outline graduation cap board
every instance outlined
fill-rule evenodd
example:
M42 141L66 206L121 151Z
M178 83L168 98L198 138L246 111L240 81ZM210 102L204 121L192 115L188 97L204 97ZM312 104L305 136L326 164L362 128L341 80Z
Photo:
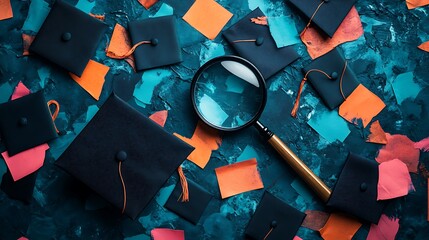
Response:
M265 192L245 231L246 236L253 240L267 239L272 240L293 240L305 217L305 214L293 208L283 201L277 198L268 192Z
M346 162L330 197L327 203L327 206L353 215L365 221L377 224L381 216L385 203L382 201L377 201L377 188L379 172L378 163L359 156L350 152L347 158Z
M240 56L246 59L255 65L261 73L265 79L267 79L275 74L300 57L292 46L277 48L276 44L270 33L269 27L268 26L256 24L251 22L251 18L257 18L265 15L259 8L257 8L251 12L224 32L223 33L224 37Z
M89 61L94 54L104 32L107 28L107 25L85 13L71 5L60 0L56 0L52 8L31 45L29 50L57 64L72 73L80 77Z
M299 107L300 96L302 92L304 84L308 80L322 99L326 106L332 110L336 108L345 101L346 98L357 88L359 84L354 73L347 63L339 49L335 48L323 56L315 60L306 67L302 69L304 76L300 85L294 107L292 111L292 116L296 117L296 113Z
M0 187L1 190L7 194L10 198L21 201L28 204L32 202L33 191L38 172L34 172L27 176L15 182L9 170L3 175L2 181Z
M180 216L194 224L197 224L208 204L213 196L196 183L188 179L189 201L185 202L179 200L182 194L182 188L180 183L176 184L175 188L164 206L166 208L176 213Z
M309 19L309 24L314 24L320 29L327 35L332 38L332 37L357 0L288 0L288 2L297 9Z
M12 156L23 151L45 143L57 137L57 133L54 125L50 111L42 91L41 91L4 103L0 105L0 132L9 155Z
M190 146L168 133L160 126L141 114L114 94L112 94L89 123L60 157L56 164L88 186L124 213L135 219L167 180L193 150Z
M138 46L134 51L134 56L137 70L144 70L177 63L182 61L181 51L176 30L176 20L174 16L165 16L161 17L151 18L130 22L128 26L133 46Z

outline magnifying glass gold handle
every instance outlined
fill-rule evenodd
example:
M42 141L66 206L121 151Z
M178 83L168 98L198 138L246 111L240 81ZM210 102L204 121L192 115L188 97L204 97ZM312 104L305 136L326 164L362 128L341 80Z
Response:
M261 133L267 137L269 143L282 157L302 179L313 189L323 202L327 202L331 194L331 191L319 177L291 150L281 139L270 131L265 127L257 120L256 125L255 125Z
M327 202L330 196L331 191L318 176L316 176L312 170L303 162L299 158L280 138L274 135L268 140L269 143L282 157L293 169L297 173L316 193L324 202Z

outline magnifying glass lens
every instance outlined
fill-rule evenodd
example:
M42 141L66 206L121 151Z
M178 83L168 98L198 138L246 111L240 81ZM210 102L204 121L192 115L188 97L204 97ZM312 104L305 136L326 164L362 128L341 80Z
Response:
M195 82L193 98L196 109L201 118L209 124L219 129L228 130L233 130L238 129L248 124L256 119L264 107L266 90L263 82L259 79L254 71L238 61L225 60L216 62L207 67L199 76Z

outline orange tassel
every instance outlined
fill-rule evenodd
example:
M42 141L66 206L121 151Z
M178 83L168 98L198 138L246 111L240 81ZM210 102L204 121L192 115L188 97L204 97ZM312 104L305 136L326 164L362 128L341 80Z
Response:
M127 202L127 193L125 183L123 179L122 172L122 163L123 162L119 161L118 166L118 171L122 186L123 190L123 199L124 197L123 203L122 214L124 213L126 208Z
M55 123L55 121L59 113L60 107L59 103L55 100L49 100L47 104L50 112L52 116L52 120L54 124L54 127L57 133L59 133L59 131L56 126ZM55 105L55 111L53 115L50 109L50 105L53 105L51 104Z
M312 24L313 19L319 10L321 6L326 2L322 0L320 4L318 6L315 11L310 18L309 21L303 30L300 34L301 38L302 37L310 26L311 22Z
M291 114L292 117L296 118L297 110L298 112L299 105L301 94L303 90L303 88L307 79L305 76L301 81L300 85L295 102Z
M110 56L111 58L118 59L124 59L132 55L136 49L138 47L143 44L149 44L152 42L150 41L141 41L137 43L128 51L128 52L122 55L114 55Z
M185 174L184 174L182 166L179 166L178 171L182 188L181 201L184 202L188 202L189 200L189 194L188 183Z
M301 95L301 94L303 90L304 85L307 80L307 76L312 72L318 72L324 74L327 78L332 79L332 77L325 72L321 70L317 69L309 69L311 70L307 71L303 79L302 80L299 88L297 97L293 108L291 114L291 116L295 118L299 107L299 103Z

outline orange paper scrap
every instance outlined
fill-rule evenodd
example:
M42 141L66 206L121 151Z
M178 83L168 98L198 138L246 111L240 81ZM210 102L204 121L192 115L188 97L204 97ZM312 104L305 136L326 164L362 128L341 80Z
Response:
M120 24L116 24L114 28L110 42L107 48L106 49L106 56L116 59L121 59L123 58L119 57L124 55L132 48L130 38L129 38L127 30L122 26ZM130 55L129 57L125 58L125 61L135 70L134 56Z
M426 42L425 42L419 45L418 48L424 51L429 52L429 41L428 41Z
M371 134L368 137L366 141L367 142L382 144L387 144L387 139L386 134L382 128L378 120L371 124L370 129Z
M211 154L213 150L217 150L221 144L222 140L217 130L212 129L201 122L199 122L192 137L190 139L182 136L176 133L173 134L196 149L188 156L188 160L192 161L201 168L205 167L210 159Z
M27 56L30 55L29 48L33 41L34 41L35 37L36 36L33 36L26 34L23 33L22 35L23 45L23 56Z
M215 170L222 199L224 199L248 191L260 189L264 187L261 177L257 168L257 162L255 158L249 160L240 162L233 164L217 168Z
M159 111L152 114L149 118L155 122L159 125L163 127L164 127L165 124L168 116L168 110L161 110L163 111Z
M154 5L154 4L158 2L158 0L138 0L140 4L146 8L147 9L148 9Z
M10 0L0 0L0 20L8 19L13 17L13 13L11 5Z
M333 49L337 46L343 43L356 40L363 34L363 29L361 21L358 12L354 6L340 25L335 33L332 38L322 35L319 30L315 27L311 27L307 29L301 37L302 42L307 46L307 50L311 58L314 59L319 57L327 53Z
M413 9L419 7L424 6L429 4L429 0L406 0L406 4L408 9Z
M329 218L324 227L319 231L321 235L324 240L349 240L353 238L354 234L358 231L362 224L358 221L350 217L337 213L332 213Z
M109 70L109 67L95 61L90 60L84 70L81 77L79 77L71 73L69 73L72 78L94 98L98 101L101 94L102 88L104 84L105 80L105 76Z
M380 149L376 158L376 162L382 163L394 159L398 159L406 164L409 172L417 173L417 170L419 162L420 154L420 150L415 148L414 145L415 143L408 138L407 136L398 134L391 135L386 132L387 144Z
M361 83L346 99L339 107L339 115L351 123L357 124L357 120L361 118L364 128L371 122L372 118L376 116L385 106L384 102L380 98L365 87Z
M213 0L196 0L189 10L183 17L184 20L201 33L208 38L212 40L217 36L233 15L232 13L231 13L219 4Z

